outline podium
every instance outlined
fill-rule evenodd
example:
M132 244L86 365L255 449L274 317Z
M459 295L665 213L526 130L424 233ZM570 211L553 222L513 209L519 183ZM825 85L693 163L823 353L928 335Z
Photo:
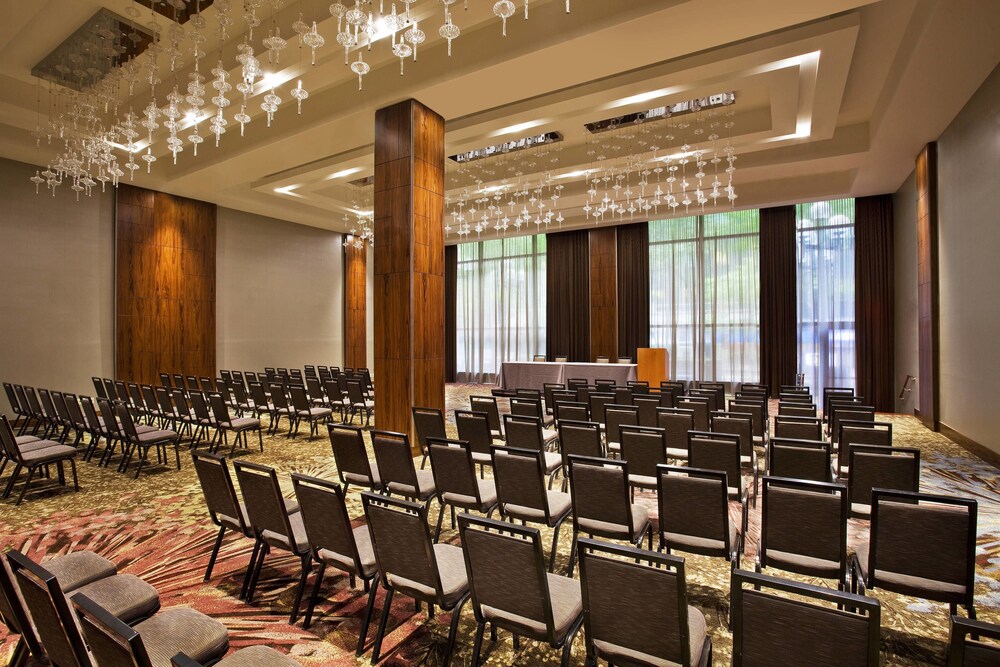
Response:
M641 382L647 382L650 388L659 388L661 381L669 380L669 352L664 348L638 348L637 353L637 379Z

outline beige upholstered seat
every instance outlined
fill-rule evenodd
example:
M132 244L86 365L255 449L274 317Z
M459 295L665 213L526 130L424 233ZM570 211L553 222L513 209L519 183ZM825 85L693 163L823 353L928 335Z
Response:
M220 661L212 667L302 667L299 663L287 655L267 646L258 645L241 649ZM188 663L175 663L182 667L188 667Z
M127 623L150 616L160 607L160 599L156 589L135 575L127 574L115 574L76 588L71 594L81 593L88 596L117 618Z
M62 590L67 593L98 580L117 574L117 568L113 562L95 553L88 551L78 551L43 561L42 566L56 577Z

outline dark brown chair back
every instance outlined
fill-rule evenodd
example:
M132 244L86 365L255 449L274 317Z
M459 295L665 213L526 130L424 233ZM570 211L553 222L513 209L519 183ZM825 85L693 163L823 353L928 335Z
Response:
M740 445L738 436L727 434L692 431L688 435L688 463L691 467L722 471L726 473L731 493L737 493L741 495L744 488L741 471Z
M695 419L693 410L680 408L658 408L657 413L657 426L664 429L667 447L676 450L687 450L688 432L695 429Z
M437 601L444 597L432 542L423 505L368 492L362 492L362 502L370 530L378 568L382 582L387 588L393 584L405 593L423 600L431 599ZM428 590L435 592L432 596L427 595Z
M359 483L373 489L375 485L370 462L361 428L349 425L329 424L328 429L333 454L340 478L342 483ZM346 477L347 472L360 477L353 479Z
M546 491L544 455L541 450L529 450L506 447L494 447L492 451L494 476L497 489L498 501L502 512L505 505L514 505L536 509L544 513L545 523L549 523L549 512Z
M761 528L758 557L762 567L769 567L768 552L775 551L839 564L838 582L846 585L847 571L847 527L848 511L846 485L765 476L762 480L762 503ZM817 575L805 565L799 568L797 559L785 558L777 566L788 571Z
M489 455L493 444L493 438L489 424L488 415L483 412L456 410L455 415L456 423L459 439L468 442L473 453Z
M851 474L848 478L848 494L852 514L865 514L866 506L871 505L872 493L873 489L883 489L914 492L919 491L920 464L920 450L915 448L894 448L860 445L851 445L848 454Z
M666 432L663 428L625 425L621 425L620 429L621 437L621 459L628 462L629 475L648 477L655 480L657 466L667 464L667 455Z
M783 438L773 438L769 441L767 470L770 476L825 482L832 482L831 457L830 443L823 441L802 440Z
M414 498L418 495L419 487L413 459L407 434L402 433L372 430L373 449L383 488L395 493Z
M739 545L732 543L730 525L727 479L725 472L684 466L659 466L657 471L659 526L661 545L704 555L730 557Z
M313 555L319 560L319 551L324 550L326 558L335 553L338 559L348 572L363 573L364 571L355 540L350 516L347 509L343 488L336 483L298 473L292 473L291 477L294 490L299 506L304 527Z
M823 440L823 435L822 423L819 419L802 417L789 417L780 415L775 417L773 437L778 438L788 438L806 440Z

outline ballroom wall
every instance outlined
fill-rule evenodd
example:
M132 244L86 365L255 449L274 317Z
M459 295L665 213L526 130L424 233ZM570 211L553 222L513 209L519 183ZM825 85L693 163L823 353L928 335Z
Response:
M895 375L894 383L897 393L895 409L898 413L911 414L919 407L918 391L916 385L901 399L897 395L908 374L919 378L917 286L916 213L917 190L914 172L893 196L894 222L894 240L895 252L894 271L895 301L894 306L896 322L894 352Z

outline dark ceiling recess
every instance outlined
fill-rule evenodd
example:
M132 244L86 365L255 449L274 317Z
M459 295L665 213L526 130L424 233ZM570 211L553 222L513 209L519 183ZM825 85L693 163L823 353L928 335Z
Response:
M180 24L184 24L194 15L198 12L199 6L198 0L153 0L134 0L134 2L147 8L152 8L158 13ZM203 11L212 5L215 0L200 0L200 10Z

